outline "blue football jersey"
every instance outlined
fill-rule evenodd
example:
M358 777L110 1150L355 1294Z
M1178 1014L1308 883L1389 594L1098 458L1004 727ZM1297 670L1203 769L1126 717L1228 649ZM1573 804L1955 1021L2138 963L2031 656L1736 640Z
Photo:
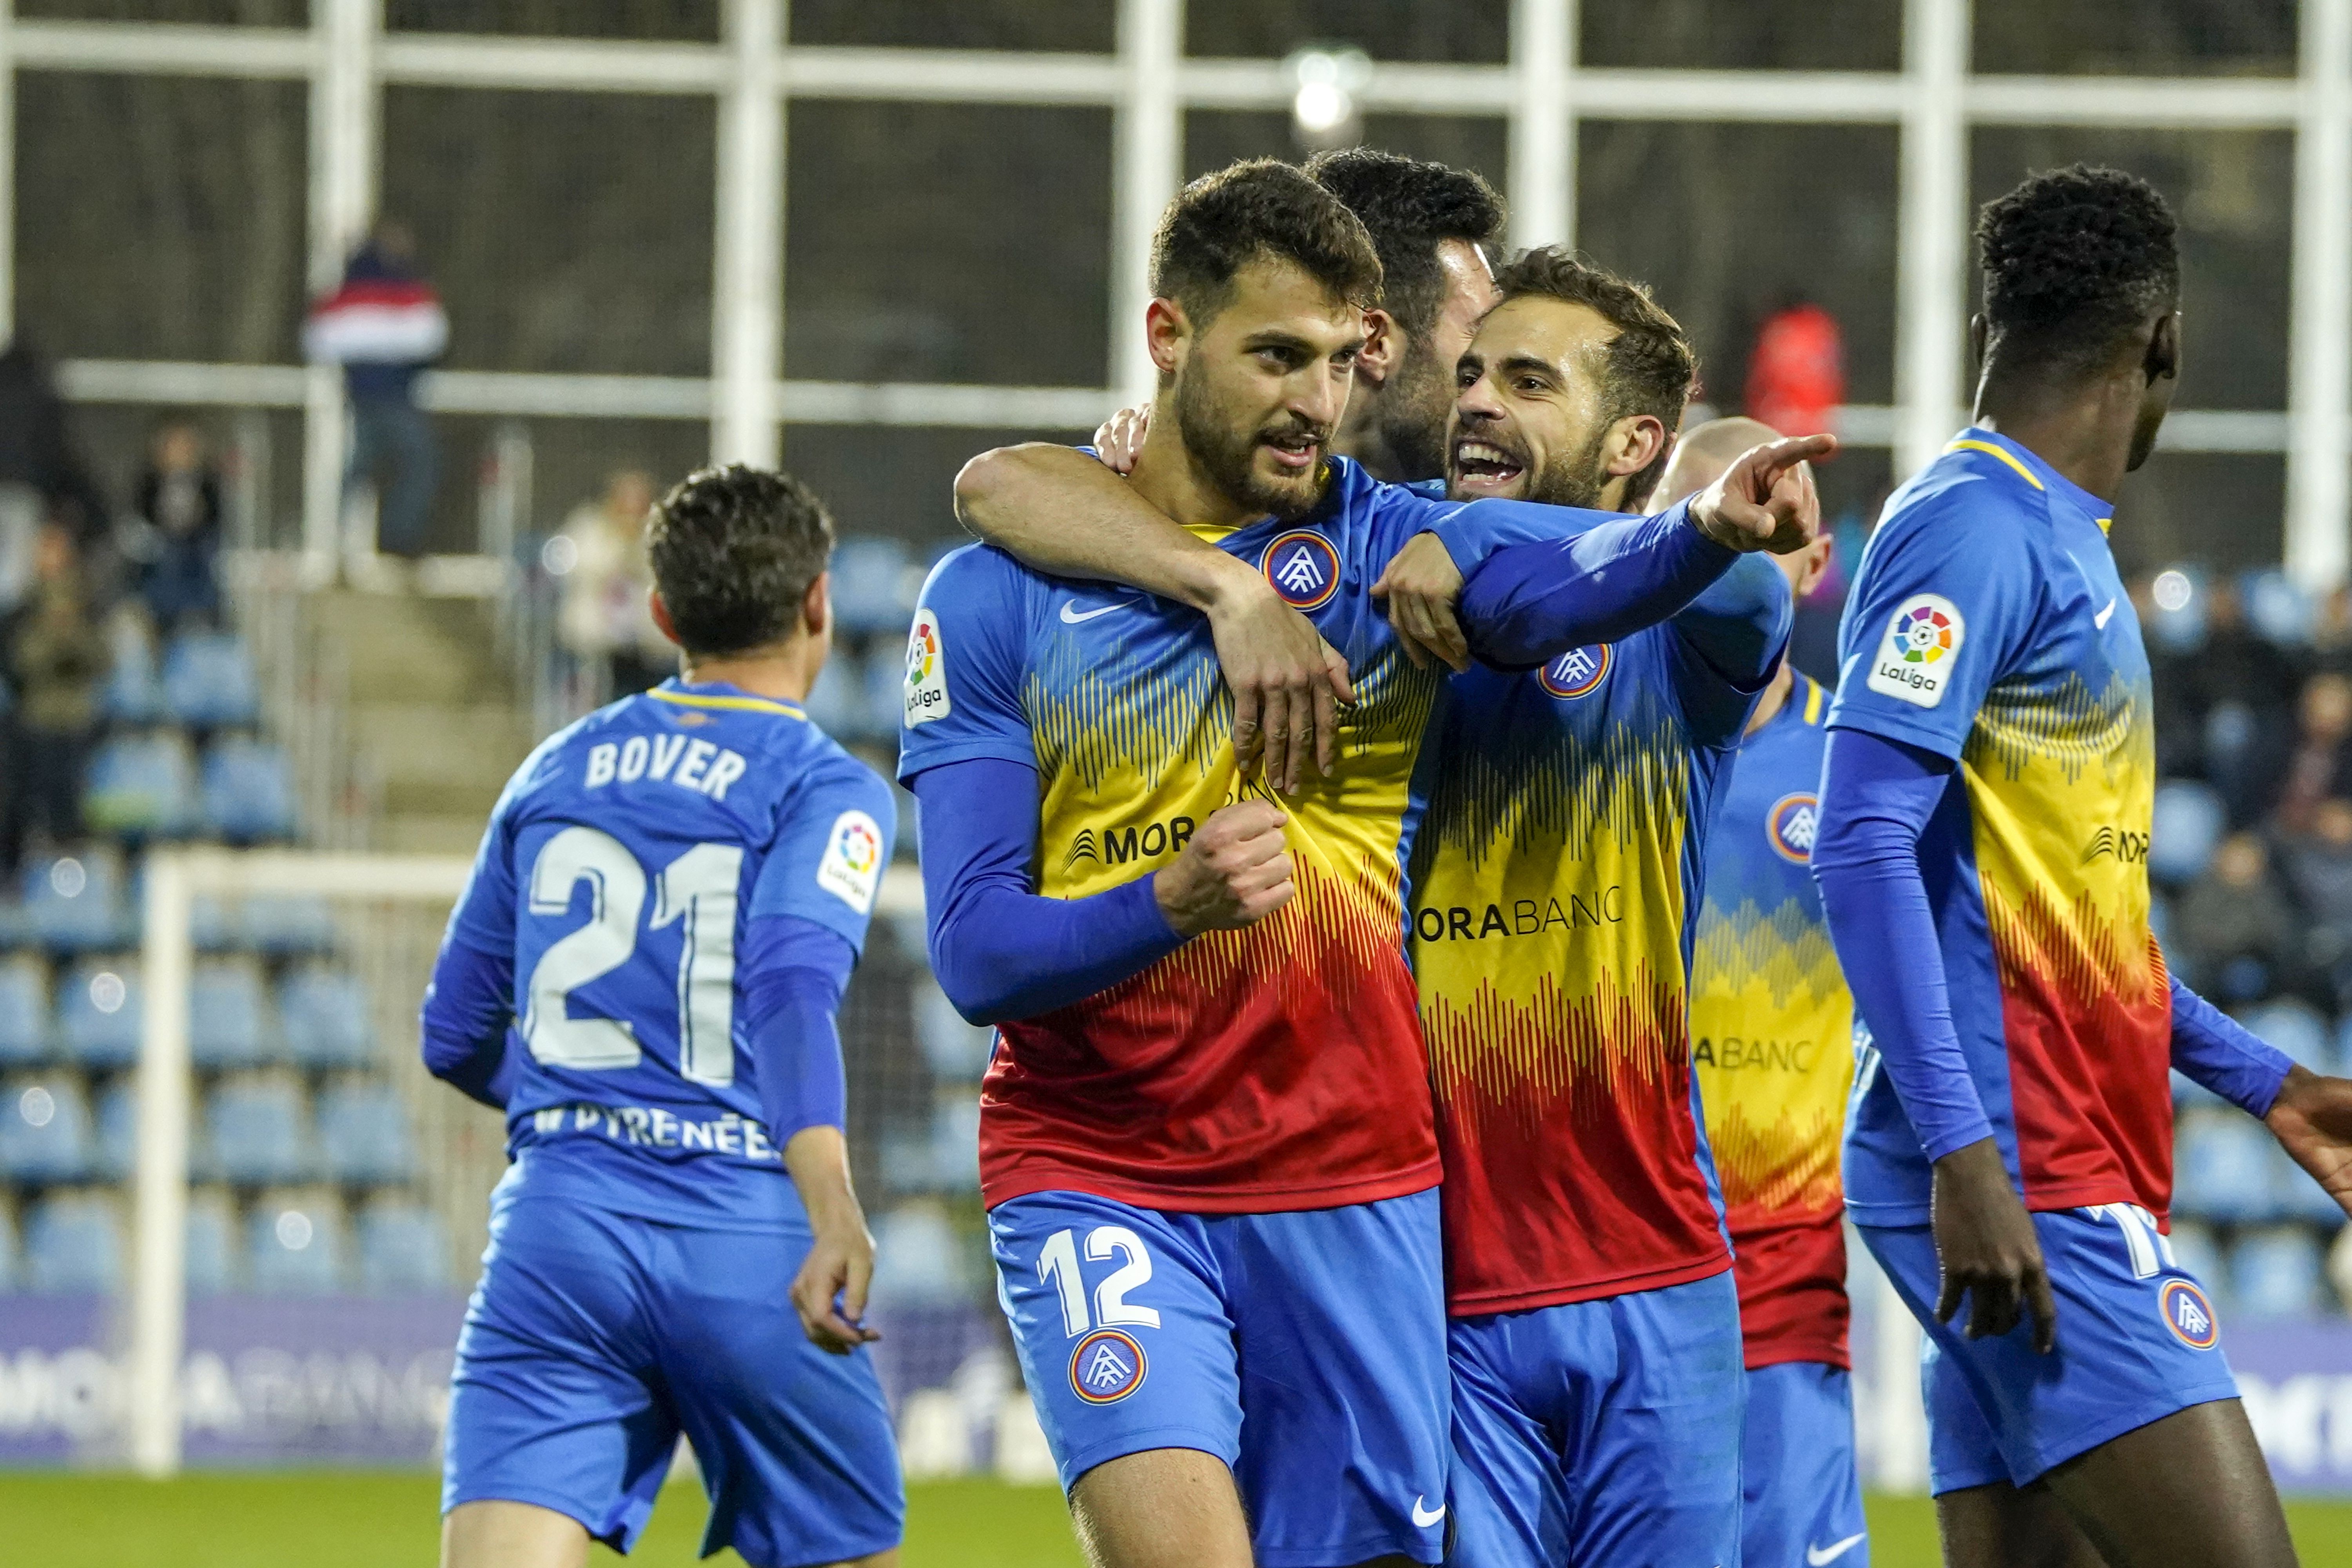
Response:
M452 917L450 939L513 958L517 1074L508 1107L511 1182L645 1217L705 1225L804 1224L800 1203L763 1124L756 1065L746 1042L734 958L747 920L781 915L814 921L861 948L895 833L889 786L792 706L721 685L673 681L605 707L544 742L517 772L494 810L467 890Z

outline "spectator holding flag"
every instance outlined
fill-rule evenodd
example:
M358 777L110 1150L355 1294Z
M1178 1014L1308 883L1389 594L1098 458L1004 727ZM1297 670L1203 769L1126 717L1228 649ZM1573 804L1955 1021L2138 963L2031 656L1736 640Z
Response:
M414 400L415 377L447 347L447 319L438 296L416 271L414 241L404 224L381 219L350 259L339 289L313 306L303 332L305 354L312 362L342 364L352 416L353 438L344 492L389 468L389 479L382 485L378 538L382 552L412 559L421 553L437 474L437 451L429 419Z

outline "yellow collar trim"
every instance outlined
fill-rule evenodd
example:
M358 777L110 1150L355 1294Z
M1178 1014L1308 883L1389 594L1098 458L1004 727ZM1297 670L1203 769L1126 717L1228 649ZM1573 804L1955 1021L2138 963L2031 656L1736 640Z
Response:
M1994 443L1969 438L1958 438L1946 447L1947 452L1964 449L1978 451L1994 456L2008 466L2037 490L2044 490L2046 487L2021 460L2005 448Z
M656 689L645 694L656 700L694 708L744 710L772 713L806 722L806 714L800 709L780 701L759 698L698 694Z
M1820 721L1823 702L1823 689L1821 684L1809 676L1801 676L1807 688L1807 696L1802 716L1802 722L1809 727L1817 726Z

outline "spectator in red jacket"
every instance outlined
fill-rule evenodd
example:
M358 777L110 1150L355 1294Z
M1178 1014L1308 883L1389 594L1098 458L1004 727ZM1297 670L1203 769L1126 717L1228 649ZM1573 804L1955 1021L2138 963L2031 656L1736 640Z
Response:
M415 377L446 348L448 325L439 297L416 269L414 242L404 226L384 219L352 256L340 289L312 308L304 333L306 355L313 362L341 364L352 407L353 441L344 489L390 471L380 486L378 543L383 552L412 559L422 553L437 474L437 448L429 419L414 399Z

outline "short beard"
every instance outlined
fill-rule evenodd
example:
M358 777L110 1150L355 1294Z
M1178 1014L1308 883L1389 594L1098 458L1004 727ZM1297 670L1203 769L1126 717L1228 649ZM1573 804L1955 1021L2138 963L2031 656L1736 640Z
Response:
M1180 373L1175 376L1174 399L1181 444L1214 488L1240 508L1289 521L1309 514L1322 499L1322 464L1297 481L1267 481L1258 475L1254 465L1263 429L1235 430L1209 394L1205 377Z
M1372 422L1402 482L1410 483L1446 477L1446 427L1454 399L1449 370L1440 365L1425 343L1411 340L1396 375L1381 390Z
M1598 510L1611 479L1602 461L1602 450L1614 421L1602 421L1580 452L1548 462L1543 468L1528 476L1526 500L1544 504Z

